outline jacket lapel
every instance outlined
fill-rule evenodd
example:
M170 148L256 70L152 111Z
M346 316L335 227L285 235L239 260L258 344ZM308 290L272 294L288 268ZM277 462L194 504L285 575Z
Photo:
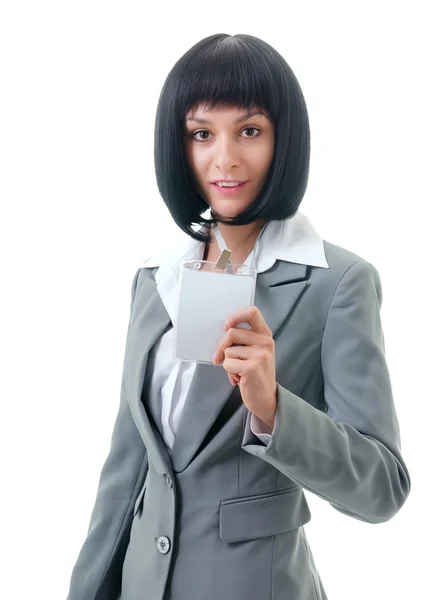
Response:
M160 474L170 472L169 463L176 472L183 471L194 457L211 427L226 404L235 394L239 395L239 389L231 384L224 368L220 365L198 363L189 389L172 450L170 459L166 446L160 434L160 406L153 405L146 399L147 413L142 403L141 396L149 351L172 322L158 293L154 279L148 277L144 279L140 294L148 301L137 301L133 311L132 320L126 348L125 383L133 417L153 463ZM308 284L307 275L309 268L305 265L277 260L273 267L267 271L257 275L255 298L254 303L262 314L274 337L284 321L293 310ZM151 412L153 419L148 418L147 411Z

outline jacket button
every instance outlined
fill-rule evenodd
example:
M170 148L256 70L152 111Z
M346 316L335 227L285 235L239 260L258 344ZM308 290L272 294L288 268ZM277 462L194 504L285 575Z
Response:
M170 476L168 475L170 474L166 474L166 482L169 488L172 488L173 487L173 483Z
M169 552L170 548L170 542L167 536L160 536L158 539L157 543L157 547L159 551L163 554L165 554Z

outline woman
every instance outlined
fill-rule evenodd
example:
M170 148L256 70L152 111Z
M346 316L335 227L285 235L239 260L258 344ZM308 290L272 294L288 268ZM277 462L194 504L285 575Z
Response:
M309 122L303 94L289 65L271 46L254 36L217 34L200 41L175 64L164 85L157 110L155 137L155 166L160 193L184 236L179 240L165 240L166 249L139 268L134 276L119 408L108 457L103 467L89 530L71 577L69 600L151 599L182 600L318 600L327 598L303 528L312 517L303 490L311 490L343 515L369 523L382 523L393 517L403 505L410 492L410 477L400 450L400 433L385 356L380 313L382 290L378 270L360 256L322 239L299 209L307 185L310 149ZM175 302L180 262L192 259L217 260L225 246L232 251L232 264L253 263L257 270L255 305L232 314L217 349L215 364L177 361L172 356ZM240 322L249 322L251 330L236 328ZM241 183L231 191L219 186Z

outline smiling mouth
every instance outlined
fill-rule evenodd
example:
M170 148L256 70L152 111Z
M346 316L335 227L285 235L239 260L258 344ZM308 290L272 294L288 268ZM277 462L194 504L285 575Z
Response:
M219 186L218 184L214 183L210 184L213 185L220 193L229 194L233 193L237 191L238 191L246 185L247 181L239 184L235 186Z

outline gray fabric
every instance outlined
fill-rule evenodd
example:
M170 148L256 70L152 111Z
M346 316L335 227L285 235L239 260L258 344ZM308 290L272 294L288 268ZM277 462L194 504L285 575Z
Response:
M199 364L192 381L171 454L161 438L160 407L147 398L147 373L152 366L147 356L171 322L158 293L151 268L138 269L134 277L119 408L108 457L103 467L88 533L72 573L68 600L226 600L323 600L327 598L303 526L312 518L304 493L305 488L327 501L334 509L354 519L373 524L388 521L400 510L410 493L411 479L401 453L399 428L385 355L380 312L382 289L377 269L358 255L324 241L329 270L278 260L270 270L257 275L255 302L275 338L278 403L272 438L267 446L251 432L248 414L237 387L232 386L222 365Z

